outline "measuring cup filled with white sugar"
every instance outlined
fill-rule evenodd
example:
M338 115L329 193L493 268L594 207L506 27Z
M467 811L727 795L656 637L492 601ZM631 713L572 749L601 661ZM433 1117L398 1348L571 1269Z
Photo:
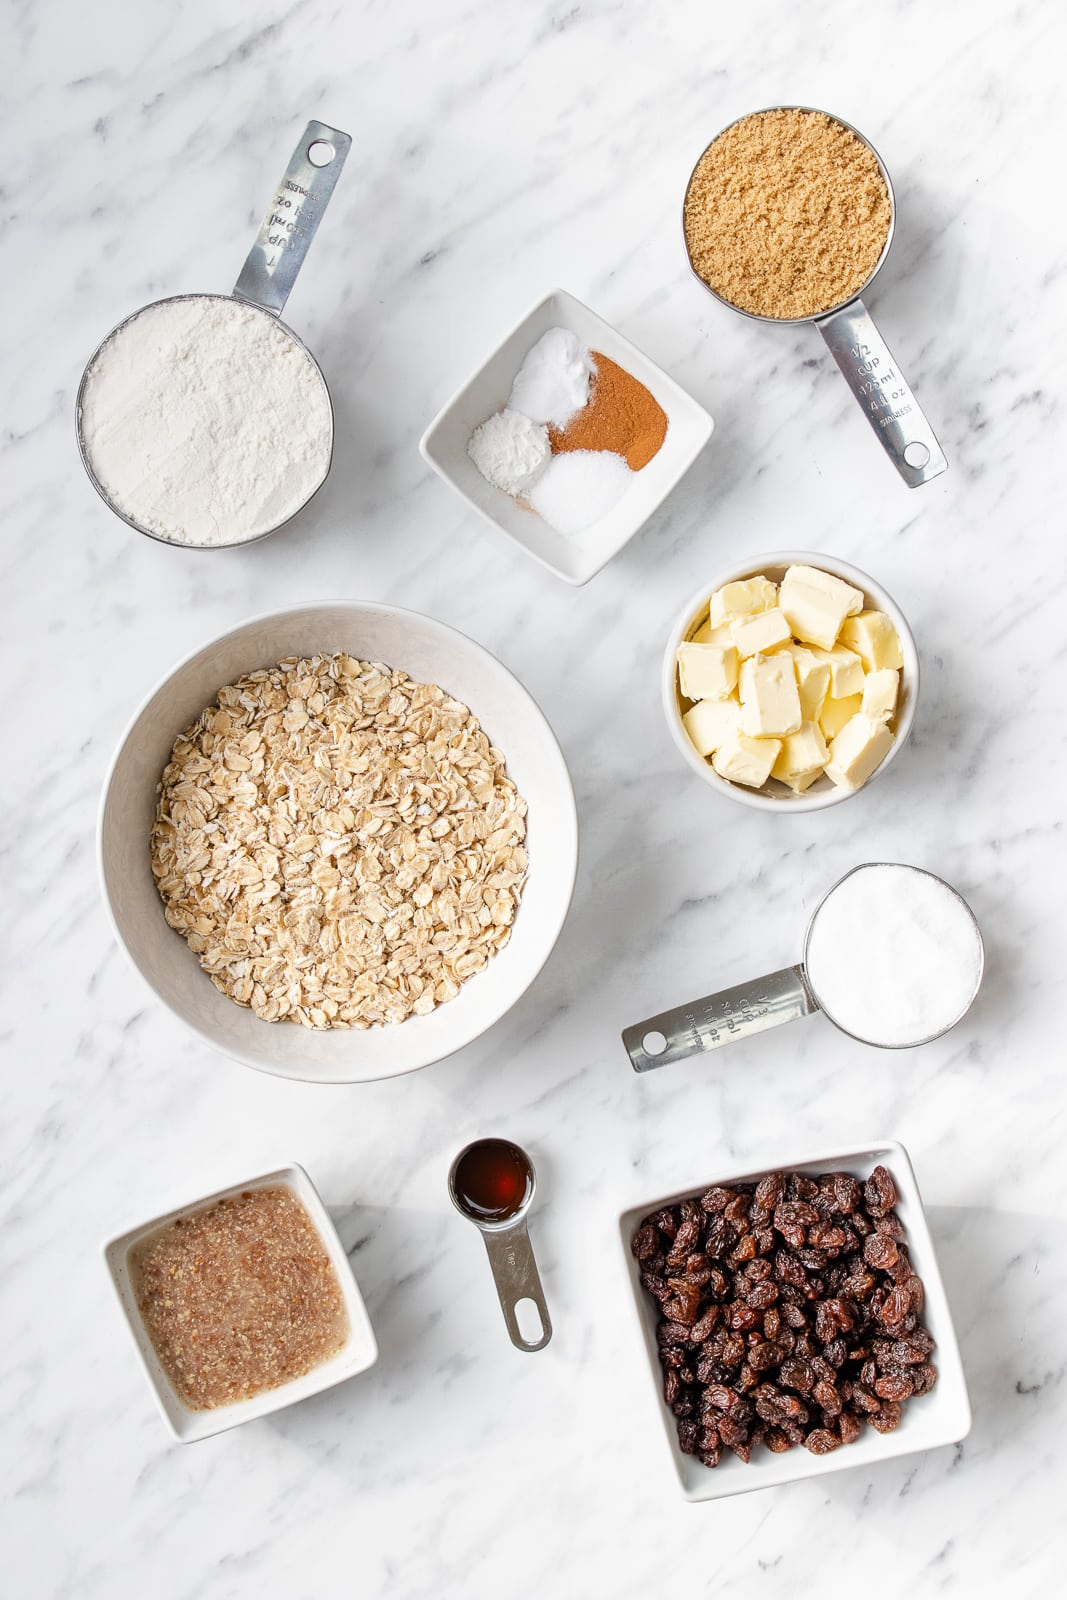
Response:
M635 1071L642 1072L707 1051L818 1011L855 1040L882 1048L906 1048L930 1042L950 1030L970 1009L980 986L984 963L983 940L973 913L956 890L932 873L906 864L870 863L856 867L829 890L809 921L802 963L669 1010L624 1030L622 1038Z
M277 530L306 505L330 472L333 446L333 412L328 388L315 358L280 316L350 148L351 137L322 123L310 122L276 190L232 294L186 294L151 303L121 322L103 341L89 361L79 387L76 413L78 446L88 475L105 502L129 525L162 542L201 549L220 548L251 542Z

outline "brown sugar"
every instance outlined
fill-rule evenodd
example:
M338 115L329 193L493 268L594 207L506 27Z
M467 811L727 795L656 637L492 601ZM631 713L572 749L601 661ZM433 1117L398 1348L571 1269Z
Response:
M279 1186L247 1191L169 1224L138 1246L130 1264L139 1310L162 1366L184 1402L193 1410L211 1409L249 1398L302 1376L340 1351L350 1330L343 1294L327 1250L304 1205L290 1188Z
M704 152L691 179L683 210L686 243L695 273L715 292L741 310L779 320L820 315L847 301L863 287L881 255L891 223L891 198L874 153L845 126L821 112L790 108L755 113L728 127Z
M638 471L652 459L663 444L668 424L667 416L647 388L623 368L598 351L590 351L595 370L589 401L563 429L549 427L549 440L554 453L579 450L612 452L623 456L631 470Z

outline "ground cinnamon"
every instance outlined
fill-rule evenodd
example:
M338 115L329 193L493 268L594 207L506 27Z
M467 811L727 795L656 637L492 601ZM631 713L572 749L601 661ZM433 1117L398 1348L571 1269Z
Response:
M562 430L549 426L549 437L553 453L581 450L613 452L623 456L631 470L640 471L662 447L668 425L666 415L646 387L620 366L596 350L590 352L596 369L588 402Z

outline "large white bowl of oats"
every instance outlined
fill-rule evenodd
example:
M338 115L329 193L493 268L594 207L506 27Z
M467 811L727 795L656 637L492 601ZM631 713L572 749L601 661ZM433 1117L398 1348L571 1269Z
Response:
M104 789L99 842L103 891L120 943L157 996L196 1033L220 1051L262 1071L309 1081L352 1082L395 1076L444 1058L479 1037L514 1005L547 961L569 909L577 866L577 818L570 776L551 727L521 683L484 648L436 620L398 608L355 600L311 603L252 619L203 647L176 667L140 707L123 738Z

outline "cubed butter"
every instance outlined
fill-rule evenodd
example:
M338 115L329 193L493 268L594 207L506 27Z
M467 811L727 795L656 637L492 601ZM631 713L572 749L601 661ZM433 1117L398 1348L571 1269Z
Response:
M829 758L824 770L833 783L841 787L857 789L873 774L893 744L894 736L885 722L877 722L860 712L852 717L830 743Z
M704 621L692 635L692 642L698 643L717 644L723 646L729 646L733 643L729 623L713 628L710 622L710 618L706 617Z
M798 778L808 778L810 782L821 772L828 758L828 750L820 728L813 721L804 721L796 732L783 737L781 750L773 766L771 775L792 786Z
M867 674L864 683L861 708L863 714L874 720L886 721L892 716L896 706L900 675L899 671L891 669L877 669Z
M741 659L760 653L768 653L791 641L791 634L788 622L779 607L773 607L768 610L735 620L730 624L732 641Z
M830 668L830 695L836 699L843 699L862 692L864 683L864 668L860 657L851 650L840 644L829 650L816 650L817 657L827 663Z
M862 710L862 694L855 694L844 699L838 700L828 696L823 703L818 720L825 738L830 741L836 736L852 717Z
M738 660L734 647L686 642L679 647L677 655L680 687L683 695L690 700L714 699L719 700L727 698L737 684Z
M885 613L875 610L861 610L857 615L849 617L842 625L840 641L860 656L868 672L885 669L900 669L903 665L903 657L899 639L892 622Z
M733 698L724 700L702 700L684 714L682 720L690 740L699 755L708 757L733 735L740 732L741 710L738 702Z
M709 603L710 624L713 629L738 617L749 615L771 609L777 602L777 586L761 574L754 577L729 583L713 593Z
M743 733L752 738L776 739L799 730L802 721L796 677L791 656L783 651L769 656L757 655L746 659L741 665L739 680Z
M786 649L793 658L797 680L802 717L805 721L817 720L830 685L830 663L825 659L820 659L815 652L802 645L791 644Z
M767 780L781 749L780 740L749 737L743 733L736 733L720 745L712 757L712 766L721 777L755 788L761 787Z
M863 593L833 575L811 567L800 565L788 568L780 588L778 602L796 639L829 650L833 648L846 616L860 612L863 605Z

